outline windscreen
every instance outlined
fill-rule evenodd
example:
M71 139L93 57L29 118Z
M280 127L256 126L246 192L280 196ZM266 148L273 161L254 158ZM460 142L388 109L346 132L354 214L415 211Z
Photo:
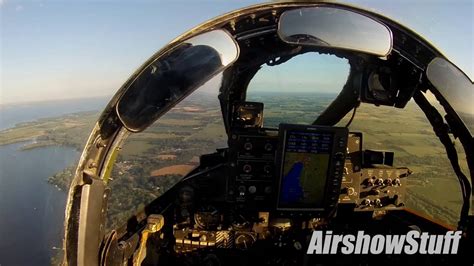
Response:
M260 102L264 104L263 117L263 126L277 128L280 123L310 124L326 109L342 90L348 78L350 67L347 59L337 57L333 55L320 54L313 52L309 52L294 57L282 64L273 66L263 65L250 82L247 88L246 99L247 102Z

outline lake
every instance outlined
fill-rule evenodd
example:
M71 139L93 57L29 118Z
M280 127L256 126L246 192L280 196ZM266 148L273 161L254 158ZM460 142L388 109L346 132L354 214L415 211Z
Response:
M69 165L77 163L80 154L72 148L60 146L51 146L22 151L18 149L26 143L17 143L0 147L0 265L50 265L51 256L55 256L62 245L64 211L67 195L67 191L60 191L55 187L47 182L47 178L62 170ZM0 131L12 127L18 123L33 121L42 118L55 117L77 112L102 110L108 102L107 96L102 98L76 99L70 100L0 105Z
M67 196L66 191L60 191L45 180L52 175L78 160L80 154L72 148L52 146L23 151L17 150L25 143L17 143L0 147L0 265L50 265L50 257L58 252L52 248L61 248L62 244L64 209Z
M56 255L58 251L62 246L64 211L67 195L66 191L60 191L55 187L47 182L47 178L62 170L72 164L76 164L80 154L70 147L56 146L42 147L24 151L18 150L26 143L17 143L0 147L0 266L11 265L50 265L51 257ZM0 136L2 129L13 127L17 123L32 121L42 118L56 117L77 112L101 110L105 107L108 99L104 98L97 98L22 104L0 106Z

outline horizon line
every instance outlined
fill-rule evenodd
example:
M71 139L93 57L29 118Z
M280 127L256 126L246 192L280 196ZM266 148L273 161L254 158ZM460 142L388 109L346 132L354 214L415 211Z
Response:
M0 102L0 107L14 105L28 104L35 103L43 103L61 101L79 100L94 99L110 97L111 99L114 95L115 94L110 94L108 95L89 96L77 97L62 98L50 99L30 100L23 101L7 102Z

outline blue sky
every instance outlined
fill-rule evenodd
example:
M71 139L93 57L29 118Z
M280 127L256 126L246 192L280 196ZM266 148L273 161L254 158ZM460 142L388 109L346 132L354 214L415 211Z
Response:
M67 1L63 0L47 1L32 0L28 1L1 0L1 76L0 103L8 103L92 96L112 95L135 69L170 40L196 25L206 20L237 8L247 6L259 2L255 1L226 1L222 0L206 1L115 1L107 0ZM439 48L471 77L474 77L473 18L473 0L451 1L410 1L406 0L398 1L358 0L348 2L378 11L401 22L419 32Z

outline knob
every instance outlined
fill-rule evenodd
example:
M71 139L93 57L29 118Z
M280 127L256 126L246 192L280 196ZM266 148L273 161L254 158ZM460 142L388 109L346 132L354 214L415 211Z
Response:
M248 151L252 150L253 147L252 143L248 142L247 141L244 145L244 149Z
M401 180L398 178L396 178L393 182L394 185L397 186L401 186Z
M384 184L384 180L382 178L378 178L376 182L376 184L380 186Z
M250 164L245 164L243 167L243 171L246 173L250 173L252 170L252 168Z
M271 173L272 169L273 168L269 165L265 165L264 168L264 172L267 174Z
M355 189L352 187L348 187L347 190L347 195L351 196L355 193Z
M374 201L374 206L379 207L383 206L382 205L381 200L378 198L377 197Z
M264 149L269 152L270 151L274 150L273 149L273 145L271 143L267 143L266 145L265 143Z
M364 181L366 181L367 186L373 186L375 181L374 180L373 178L368 178Z
M371 206L371 200L370 199L366 199L363 201L363 205L367 206L367 207Z
M391 178L387 178L385 181L385 185L389 186L393 185L391 184L393 183Z
M253 194L256 193L257 189L256 186L250 186L248 189L249 193Z
M266 186L264 190L264 191L266 194L270 194L272 191L272 187L270 186Z

